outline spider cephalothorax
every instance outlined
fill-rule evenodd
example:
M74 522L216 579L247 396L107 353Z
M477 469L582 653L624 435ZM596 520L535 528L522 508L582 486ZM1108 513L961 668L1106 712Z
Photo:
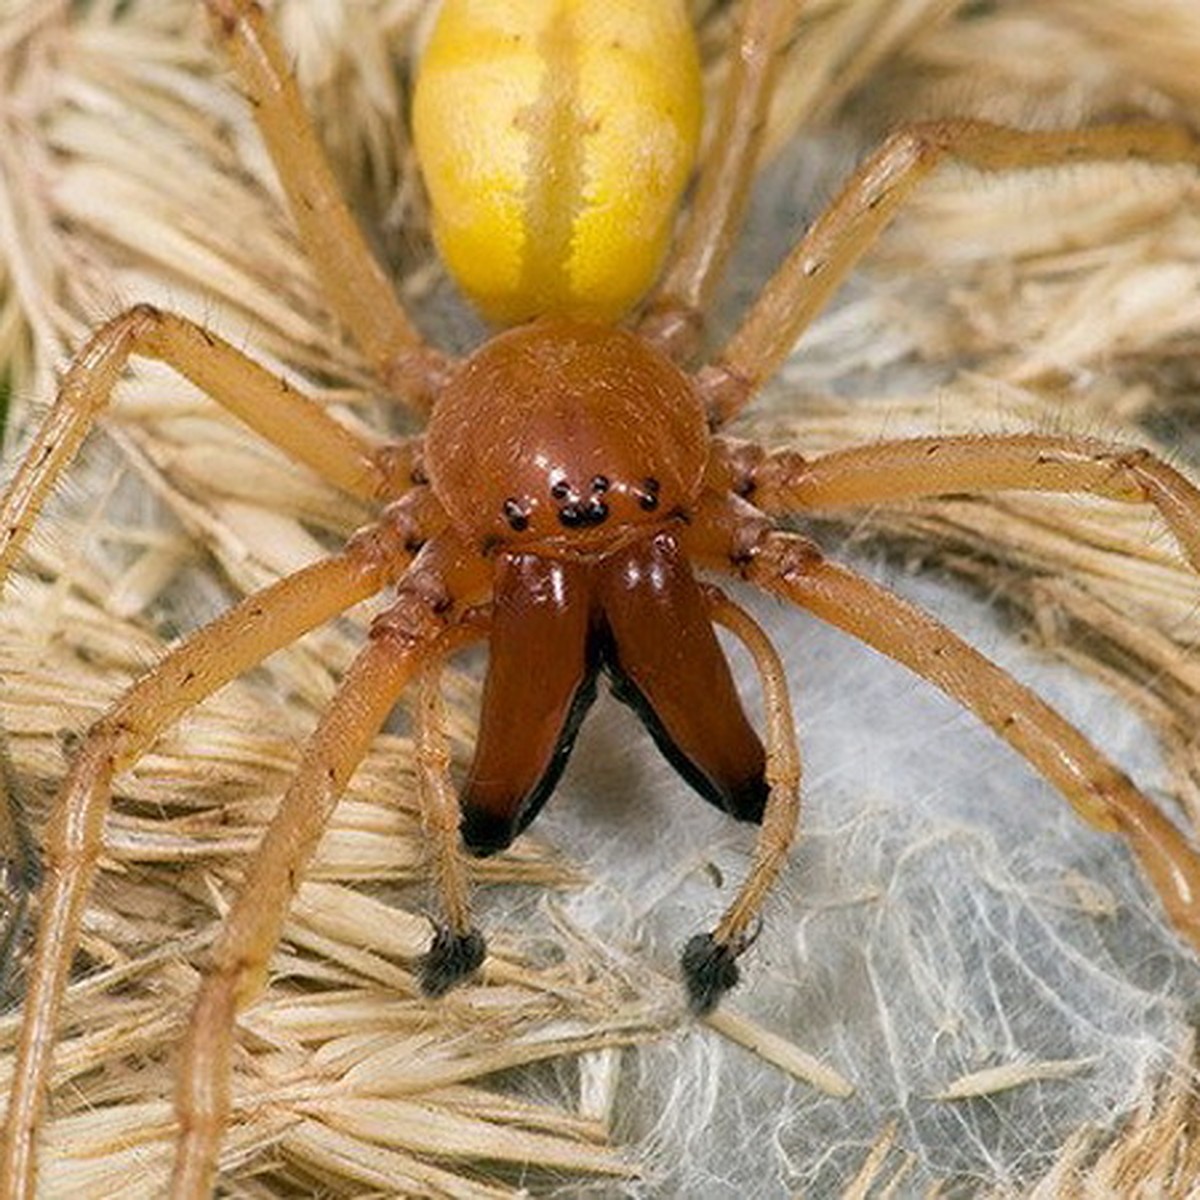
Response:
M704 594L679 543L698 507L712 448L705 413L693 382L671 360L634 334L611 326L545 319L495 337L470 358L438 399L424 444L424 468L457 533L494 563L488 670L475 758L462 794L464 843L478 854L503 849L534 817L558 780L602 670L611 677L615 694L637 711L664 753L703 796L739 818L760 821L767 793L763 747L743 714L724 655L713 633Z
M614 327L557 319L544 319L495 336L467 360L437 400L424 442L424 463L432 488L459 534L488 555L503 547L561 557L605 551L662 523L681 520L695 507L708 461L710 440L705 412L691 379L671 360L631 332Z
M134 354L163 360L327 482L383 510L339 551L252 595L177 646L120 697L84 738L46 830L46 877L0 1172L9 1194L30 1196L55 1023L98 859L113 777L143 755L164 727L229 680L362 600L386 591L390 599L312 736L213 950L181 1056L176 1104L181 1130L172 1195L201 1196L210 1188L229 1111L235 1012L259 990L291 900L342 790L406 687L418 681L416 773L442 914L419 975L428 993L442 992L479 967L485 946L473 923L461 846L486 854L507 845L550 795L602 672L697 791L735 817L762 823L748 876L714 928L689 940L681 961L693 1010L707 1012L728 988L795 833L800 771L785 675L775 649L752 618L697 572L738 577L808 610L906 665L967 706L1040 770L1089 823L1123 836L1180 933L1200 948L1200 860L1190 842L1107 758L1052 709L931 617L824 556L781 523L785 514L1007 488L1081 492L1156 508L1193 566L1200 569L1200 491L1148 452L1073 437L1038 434L910 438L845 449L813 459L711 436L742 409L918 183L948 155L985 170L1128 158L1200 165L1200 147L1183 128L1149 125L1030 134L965 119L902 128L867 160L789 254L732 334L694 375L684 369L739 221L771 87L774 51L787 40L793 5L746 0L719 118L721 135L660 281L629 330L612 328L659 270L699 127L697 58L680 1L526 0L490 5L444 0L414 109L440 247L468 293L493 317L531 323L495 337L458 365L422 341L341 200L276 40L253 0L206 0L216 35L234 64L286 191L297 228L331 305L384 383L431 417L424 442L373 442L345 427L298 390L195 323L142 305L99 328L70 366L56 403L0 500L0 569L12 562L42 503ZM491 648L478 744L459 799L451 778L438 681L447 657L483 637ZM764 688L764 738L747 722L713 629L717 622L749 649Z

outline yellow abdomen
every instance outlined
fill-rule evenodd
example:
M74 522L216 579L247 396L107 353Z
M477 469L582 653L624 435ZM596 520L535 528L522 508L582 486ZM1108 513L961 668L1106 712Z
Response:
M414 138L433 208L435 237L444 260L464 291L491 320L512 324L545 314L614 322L651 286L670 239L676 210L695 157L701 108L698 60L690 26L680 0L445 0L424 56L413 104Z

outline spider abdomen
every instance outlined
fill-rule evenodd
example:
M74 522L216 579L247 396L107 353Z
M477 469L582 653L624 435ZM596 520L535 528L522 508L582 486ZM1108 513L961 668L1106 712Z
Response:
M698 59L687 14L679 0L531 0L523 3L446 0L426 49L413 102L413 133L433 211L435 236L444 260L462 288L490 319L513 324L548 312L603 321L616 320L634 304L655 277L671 234L675 212L695 156L701 108Z
M425 439L424 464L435 493L462 537L488 555L507 545L534 547L550 555L600 552L634 531L686 518L696 503L711 448L705 413L688 376L640 338L619 328L548 318L498 335L473 355L439 397Z

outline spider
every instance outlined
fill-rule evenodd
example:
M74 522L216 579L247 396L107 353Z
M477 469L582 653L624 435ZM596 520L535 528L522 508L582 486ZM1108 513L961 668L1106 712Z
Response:
M379 517L336 553L252 596L182 642L122 696L85 736L45 834L45 883L0 1168L7 1195L30 1195L56 1017L98 856L113 777L140 757L167 724L273 652L373 594L393 593L312 737L215 946L183 1047L176 1103L181 1128L172 1194L207 1194L228 1109L234 1014L259 991L289 903L341 791L407 685L417 683L417 773L442 913L419 976L436 997L479 969L486 947L472 920L463 853L495 854L527 827L554 788L603 673L694 790L734 818L761 826L747 879L716 926L687 942L681 964L691 1009L704 1014L735 984L765 898L789 851L798 819L800 771L784 671L757 622L709 580L724 573L807 609L909 667L976 713L1049 779L1087 822L1124 837L1179 932L1200 949L1200 860L1183 835L1104 756L1053 710L931 617L825 556L810 539L781 528L781 517L933 495L1015 489L1086 493L1155 507L1200 570L1200 490L1145 450L1057 435L945 436L879 442L811 459L722 436L920 181L948 157L987 171L1126 157L1200 165L1200 146L1184 129L1150 124L1034 134L965 119L907 126L886 139L797 243L728 339L696 370L702 320L739 223L789 11L775 0L745 0L712 155L675 245L667 247L698 136L698 71L682 4L523 3L484 18L476 5L446 0L426 52L413 115L442 254L466 294L492 319L510 326L459 362L423 342L341 200L270 26L253 0L206 0L214 31L248 97L328 302L392 392L429 419L423 437L373 445L205 328L165 311L138 305L101 327L69 366L56 402L0 502L0 566L7 567L132 355L161 359L325 481L380 506ZM478 640L489 645L478 745L460 794L450 780L438 687L448 656ZM724 625L752 654L766 697L765 739L747 721L713 625Z

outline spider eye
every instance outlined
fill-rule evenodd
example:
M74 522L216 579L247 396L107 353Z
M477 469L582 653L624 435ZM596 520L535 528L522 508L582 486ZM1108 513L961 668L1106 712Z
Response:
M550 489L551 497L556 500L563 500L567 498L570 493L570 484L564 479L561 478L553 483Z
M572 529L589 527L601 524L607 519L609 512L607 505L600 499L592 499L584 503L569 504L560 509L558 515L559 522L566 528Z
M503 515L511 529L516 532L522 532L528 528L529 520L528 514L521 504L514 498L505 499L502 510Z
M603 494L609 490L610 486L610 481L608 477L598 473L591 481L591 490L597 494Z
M641 509L648 512L656 510L659 505L659 494L661 487L660 481L654 477L647 477L642 482L642 490L638 495L638 502Z

